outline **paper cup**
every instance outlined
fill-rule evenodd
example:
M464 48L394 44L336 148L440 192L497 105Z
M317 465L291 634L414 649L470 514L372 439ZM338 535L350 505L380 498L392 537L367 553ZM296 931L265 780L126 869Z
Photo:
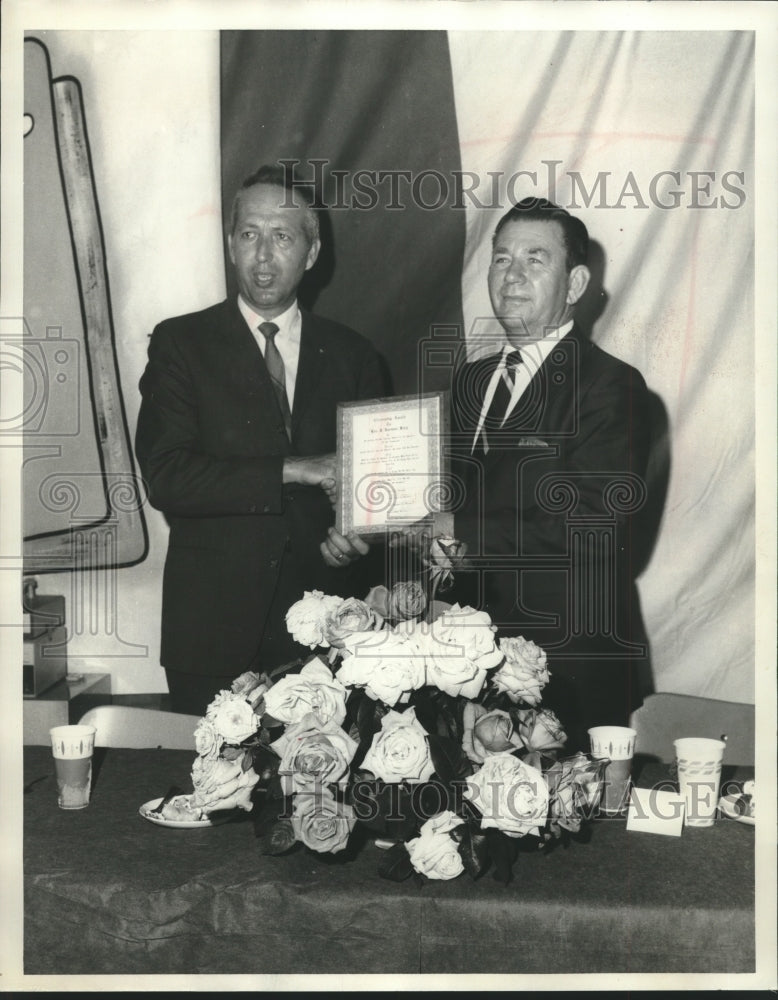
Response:
M96 731L95 727L87 726L73 725L55 727L50 730L50 735L58 788L58 806L63 809L81 809L89 806L91 786L92 760Z
M604 773L601 808L606 814L616 815L625 811L627 807L631 781L631 763L635 747L636 731L627 727L611 726L598 726L588 730L590 738L592 756L599 759L606 759L610 761Z
M726 743L721 740L694 737L674 740L680 794L685 799L685 825L691 827L713 827L718 802L723 753Z

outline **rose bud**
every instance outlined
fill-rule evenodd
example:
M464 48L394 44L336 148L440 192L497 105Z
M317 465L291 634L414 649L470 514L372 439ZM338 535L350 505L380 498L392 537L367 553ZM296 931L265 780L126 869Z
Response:
M511 739L513 735L513 724L509 714L500 710L494 710L479 718L475 723L474 732L476 737L488 752L499 752L509 750L515 745L516 741Z

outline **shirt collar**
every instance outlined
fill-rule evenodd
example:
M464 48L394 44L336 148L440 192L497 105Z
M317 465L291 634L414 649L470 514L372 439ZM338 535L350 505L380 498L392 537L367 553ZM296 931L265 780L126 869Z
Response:
M286 311L272 320L278 327L280 336L289 335L295 328L299 329L299 320L300 314L297 301L295 301ZM260 314L254 311L239 294L238 299L238 307L251 331L255 336L259 325L267 320Z
M540 363L548 356L554 346L573 329L575 320L571 320L561 326L547 333L545 337L518 348L506 341L501 351L501 362L504 362L505 356L518 349L526 356Z

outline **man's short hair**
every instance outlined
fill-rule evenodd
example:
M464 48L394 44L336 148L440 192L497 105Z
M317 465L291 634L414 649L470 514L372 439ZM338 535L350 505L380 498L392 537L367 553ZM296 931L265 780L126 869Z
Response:
M233 199L230 218L230 233L234 232L240 195L245 190L261 184L278 187L288 193L283 200L284 206L291 206L296 199L304 202L306 211L303 223L304 230L311 244L319 237L319 218L314 208L315 194L311 187L295 179L294 172L279 164L266 164L261 166L243 181Z
M566 249L566 266L568 273L576 266L587 263L589 239L587 228L581 220L573 216L565 209L558 206L543 198L525 198L512 207L498 222L492 240L494 244L500 231L507 223L515 221L557 221L561 226Z

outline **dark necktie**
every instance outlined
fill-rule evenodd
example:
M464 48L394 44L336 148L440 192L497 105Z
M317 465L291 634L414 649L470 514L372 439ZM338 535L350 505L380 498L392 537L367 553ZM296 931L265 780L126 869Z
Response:
M495 388L495 392L485 419L491 427L500 426L505 417L515 383L515 370L522 360L521 352L517 350L509 353L505 358L505 366L502 374Z
M266 343L264 357L265 362L282 415L287 436L291 441L291 414L286 389L284 364L275 342L275 337L280 328L273 322L262 322L258 328L265 338Z
M515 350L506 355L504 369L496 385L494 394L485 418L481 436L482 447L485 453L489 451L488 433L499 430L503 423L510 401L515 382L515 369L522 361L521 351Z

